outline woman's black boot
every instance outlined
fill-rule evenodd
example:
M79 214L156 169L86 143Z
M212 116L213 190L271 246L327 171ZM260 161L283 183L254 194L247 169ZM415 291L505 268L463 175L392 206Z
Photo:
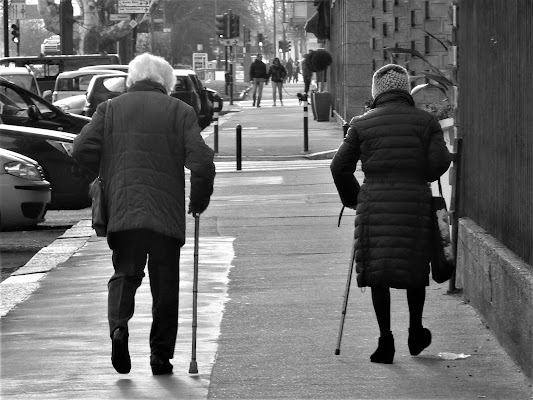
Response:
M426 348L431 344L432 338L431 332L426 328L421 327L417 328L409 328L408 345L409 350L411 355L415 356L418 355Z
M392 364L395 352L394 338L391 331L387 335L379 337L378 346L377 350L373 353L370 357L371 362L377 363Z

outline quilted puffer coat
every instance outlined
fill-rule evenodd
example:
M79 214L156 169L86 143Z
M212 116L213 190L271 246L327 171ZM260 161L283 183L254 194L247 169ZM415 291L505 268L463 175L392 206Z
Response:
M108 225L108 239L115 232L137 229L148 229L179 240L182 245L185 241L185 167L191 171L191 185L190 202L202 210L206 208L213 190L215 171L213 160L214 152L204 143L194 110L184 102L169 96L162 85L148 80L133 84L126 93L109 101L109 107L106 112L106 102L99 105L90 123L85 126L74 141L73 158L96 175L99 170L104 183L109 218Z
M431 250L431 189L428 182L436 181L448 168L451 162L451 156L445 144L442 131L436 117L415 107L412 97L404 91L388 91L376 98L371 111L352 119L348 133L331 163L331 171L343 205L356 209L355 228L355 258L358 287L379 286L398 288L411 288L429 286L429 266ZM359 185L353 174L360 159L365 177L363 184Z

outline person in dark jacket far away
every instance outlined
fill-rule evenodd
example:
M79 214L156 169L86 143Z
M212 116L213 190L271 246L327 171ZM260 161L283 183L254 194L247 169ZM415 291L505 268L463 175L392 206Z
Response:
M285 66L287 73L287 82L289 82L290 84L292 77L293 79L293 62L292 58L289 58Z
M448 168L451 162L451 156L444 141L443 133L437 120L432 114L416 108L409 91L409 79L407 71L399 65L389 64L377 70L373 76L372 89L373 102L371 110L352 119L348 133L331 163L331 172L341 200L344 206L356 209L354 242L357 283L360 288L370 286L373 304L380 332L377 350L369 357L372 362L392 364L395 352L394 338L391 331L390 302L390 288L407 289L407 300L409 311L409 326L408 347L411 355L417 355L431 344L431 332L421 324L425 300L426 288L429 284L432 227L431 216L431 188L428 182L436 181ZM364 183L360 186L353 174L360 159L365 176Z
M253 106L260 107L260 102L261 102L263 86L268 78L267 69L266 65L262 60L262 54L258 53L255 60L250 66L249 72L251 83L253 83Z
M284 66L280 62L279 58L275 57L272 64L269 68L268 73L268 78L272 80L273 94L273 106L276 106L276 91L279 91L279 97L281 106L283 106L282 91L283 86L283 82L286 76L287 76L287 72Z
M112 363L117 372L125 374L131 370L131 364L128 346L128 321L133 317L135 293L143 278L147 258L153 302L152 309L152 323L149 342L151 350L150 363L154 375L172 373L173 365L168 361L173 358L178 325L179 265L180 249L185 243L185 167L191 171L189 213L200 214L207 208L213 189L215 170L213 161L214 153L202 139L194 110L187 104L168 95L176 82L171 65L162 58L144 52L130 62L127 80L127 93L99 105L90 123L85 126L74 141L73 157L95 176L99 173L103 181L108 213L107 241L112 251L112 260L115 272L108 282L108 316L112 346Z
M313 74L310 64L308 61L309 56L313 53L313 50L309 50L308 54L306 54L302 60L301 65L301 72L303 77L304 85L304 92L307 93L309 92Z

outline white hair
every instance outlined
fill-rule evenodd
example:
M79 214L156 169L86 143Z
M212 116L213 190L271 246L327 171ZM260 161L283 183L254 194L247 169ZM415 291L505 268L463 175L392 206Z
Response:
M128 75L126 85L129 87L139 81L148 80L162 84L166 89L169 94L176 83L176 78L173 73L173 68L164 58L147 53L143 53L134 58L129 64Z

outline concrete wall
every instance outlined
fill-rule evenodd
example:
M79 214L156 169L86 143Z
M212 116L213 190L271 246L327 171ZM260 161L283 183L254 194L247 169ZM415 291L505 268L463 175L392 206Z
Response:
M459 222L457 253L457 282L459 287L463 287L464 296L478 312L484 320L485 324L493 331L503 347L522 369L529 378L533 380L533 268L468 218L461 218Z

